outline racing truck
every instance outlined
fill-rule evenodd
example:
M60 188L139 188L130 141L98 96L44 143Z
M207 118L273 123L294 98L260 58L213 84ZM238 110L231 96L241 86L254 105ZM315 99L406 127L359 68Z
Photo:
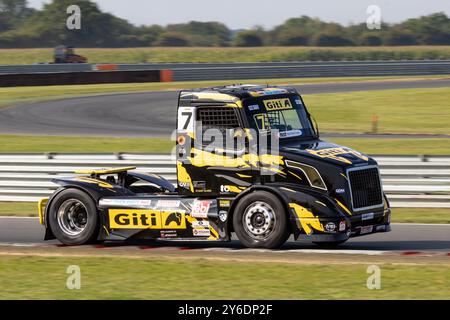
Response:
M54 48L54 62L55 64L66 63L87 63L87 58L83 56L76 54L75 53L75 49L70 46L60 45Z
M352 237L390 231L391 209L383 190L377 163L373 158L347 147L320 140L318 127L308 111L300 94L295 88L275 86L241 85L230 85L218 87L184 90L179 93L174 161L176 165L176 183L172 183L159 175L136 171L134 167L80 170L72 177L52 180L60 187L49 197L38 201L40 222L45 228L45 240L56 239L67 245L80 245L102 241L123 241L128 239L151 240L197 240L230 241L234 233L244 246L255 248L276 248L282 246L291 235L294 240L307 240L321 246L337 246ZM227 146L221 143L220 135L227 141Z

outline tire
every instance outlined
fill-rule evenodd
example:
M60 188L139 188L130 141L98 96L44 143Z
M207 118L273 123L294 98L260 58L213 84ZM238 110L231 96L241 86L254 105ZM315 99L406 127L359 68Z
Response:
M99 232L99 220L96 205L87 193L77 189L66 189L55 196L50 206L48 219L51 230L57 239L65 245L81 245L94 243Z
M312 242L316 245L322 248L328 248L333 249L331 248L336 248L340 245L346 242L348 240L340 240L342 241L328 242Z
M278 198L271 193L264 191L256 191L246 196L239 201L234 211L233 218L233 225L235 233L243 245L250 248L266 248L270 249L279 247L284 244L290 235L288 224L288 219L284 207Z

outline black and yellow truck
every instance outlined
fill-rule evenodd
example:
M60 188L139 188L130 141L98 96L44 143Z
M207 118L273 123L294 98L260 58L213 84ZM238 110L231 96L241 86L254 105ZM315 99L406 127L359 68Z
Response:
M134 167L79 171L76 177L52 180L60 186L50 198L39 201L39 217L46 230L45 240L57 238L66 245L80 245L97 241L110 241L132 239L188 239L229 241L233 232L246 247L273 248L281 246L291 235L297 240L308 240L319 245L338 245L352 237L390 231L390 209L388 201L383 192L379 169L375 160L355 150L321 140L300 94L294 88L247 85L233 85L182 91L179 95L178 106L176 150L177 186L158 175L135 171Z

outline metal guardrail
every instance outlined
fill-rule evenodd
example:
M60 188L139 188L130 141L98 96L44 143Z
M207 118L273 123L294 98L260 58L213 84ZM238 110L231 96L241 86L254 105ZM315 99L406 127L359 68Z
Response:
M50 182L51 179L60 176L73 176L75 170L83 168L99 168L121 166L135 166L141 171L156 173L161 175L173 183L176 183L176 171L174 159L169 155L137 154L0 154L0 201L36 201L41 198L50 195L57 186ZM385 191L393 207L433 207L450 208L450 156L410 156L380 155L375 157L379 164Z
M270 62L248 63L165 63L143 64L117 64L117 71L138 71L168 69L174 70L173 81L219 80L254 79L287 78L330 77L380 76L437 75L450 74L450 60L412 60L410 61L350 61L328 62ZM33 65L0 65L0 74L35 73L54 73L95 71L97 65L91 64L37 64Z

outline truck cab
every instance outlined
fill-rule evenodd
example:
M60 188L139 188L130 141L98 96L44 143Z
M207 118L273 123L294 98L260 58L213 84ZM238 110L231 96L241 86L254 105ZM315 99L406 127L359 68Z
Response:
M54 236L68 244L80 244L78 235L64 238L59 229L58 216L71 209L61 208L68 190L76 189L89 195L93 203L78 204L82 216L97 221L101 227L83 238L84 243L95 238L99 240L121 240L130 238L219 240L229 241L233 232L246 247L273 248L281 246L292 234L295 239L309 240L319 245L338 245L351 237L390 231L390 207L383 191L378 166L375 160L357 151L321 140L300 94L294 88L251 85L232 85L181 91L179 95L175 154L177 171L177 183L176 188L161 177L134 172L129 168L115 170L120 176L116 179L105 179L101 177L105 172L94 171L82 181L71 179L54 181L62 186L41 208L43 223L47 226L48 238ZM134 182L142 179L153 185L150 189L135 187ZM85 221L79 229L86 229Z

